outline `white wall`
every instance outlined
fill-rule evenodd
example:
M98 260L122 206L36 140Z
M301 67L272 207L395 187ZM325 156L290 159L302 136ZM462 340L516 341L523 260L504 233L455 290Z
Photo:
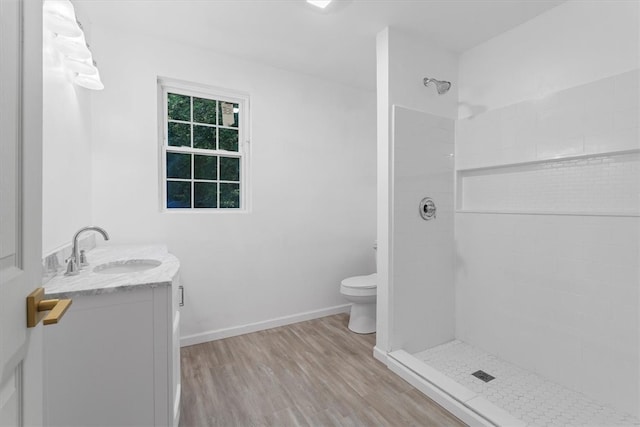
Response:
M375 95L326 81L176 43L94 26L94 50L99 53L105 90L95 96L93 115L93 202L94 222L110 231L113 244L164 242L181 261L181 275L186 294L186 304L182 311L182 336L214 337L240 326L345 304L339 293L340 280L348 276L374 272L375 206ZM251 109L251 163L252 211L246 214L230 213L160 213L159 208L159 146L157 134L157 75L250 93Z
M389 290L390 276L392 271L391 254L391 222L392 171L391 162L392 158L391 135L390 136L392 107L389 102L390 88L389 72L390 68L389 35L390 29L386 28L376 35L376 112L377 176L377 220L376 225L377 247L377 270L376 345L373 353L384 361L387 352L391 350L390 345L390 330L392 326L390 322L390 312L393 301Z
M392 241L393 267L391 276L393 301L391 320L392 324L391 348L404 350L413 353L451 341L454 337L454 256L454 199L453 195L454 167L454 120L400 107L393 107L393 195L392 218L393 236ZM419 214L419 203L425 197L430 197L436 205L435 217L425 222Z
M457 118L457 110L458 88L457 82L458 68L458 55L433 44L427 40L417 38L392 27L389 31L389 40L388 44L389 54L389 97L388 101L390 105L398 105L442 117ZM451 89L444 95L439 95L433 86L425 87L422 80L426 77L449 81L452 83Z
M73 84L63 68L57 53L51 46L51 39L45 34L43 45L44 54L43 63L43 248L43 254L47 254L64 245L69 245L75 232L83 226L90 225L92 221L91 202L91 116L90 91ZM85 20L84 31L90 30Z
M543 98L552 93L638 68L640 64L640 33L638 29L639 14L637 1L612 0L605 1L589 0L567 2L523 24L463 53L460 57L459 89L460 117L467 117L479 108L494 109L526 100Z
M569 178L587 182L595 176L606 176L605 168L617 163L624 168L622 180L601 179L591 185L585 197L592 196L592 204L579 202L580 194L569 194L559 209L548 203L553 195L541 191L514 208L504 209L504 191L484 185L482 203L475 203L475 212L456 213L456 336L461 339L629 413L639 415L639 270L640 212L607 212L604 195L624 195L640 180L640 167L637 154L626 155L624 162L617 162L611 154L640 149L639 130L640 74L638 70L639 42L638 2L568 2L465 53L460 57L460 117L456 130L456 165L459 181L476 174L468 169L483 168L481 174L501 173L500 165L512 165L509 172L520 172L510 183L518 191L533 188L552 173L560 186L570 185ZM598 169L595 174L573 169L586 163ZM549 168L549 175L529 174L531 168ZM479 200L472 195L459 194L458 200ZM578 163L554 160L579 157ZM464 191L478 191L478 187L460 187Z
M393 310L401 310L404 314L401 323L405 325L413 324L420 329L421 315L411 310L401 308L403 304L394 302L394 277L398 274L408 277L407 272L396 273L393 252L395 233L393 228L394 190L394 176L416 172L410 170L394 172L393 123L392 111L394 106L401 106L440 117L453 118L457 117L457 56L434 46L427 41L416 38L392 27L384 30L377 35L377 43L378 167L378 222L377 226L378 248L378 281L377 348L381 351L391 351L394 344L393 331ZM423 87L423 80L425 76L450 81L454 84L446 95L439 96L433 87ZM414 241L416 255L428 256L428 250ZM405 338L414 332L406 330L403 338L398 337L398 342L405 342ZM416 214L420 200L429 194L425 194L414 201ZM421 287L424 281L417 280L408 286ZM418 140L411 139L407 144L415 144ZM446 319L442 324L449 325L453 323ZM411 289L405 289L408 295L412 294ZM430 319L437 323L443 319ZM453 318L452 313L443 316ZM452 327L448 333L453 337ZM412 243L404 240L398 243ZM453 287L449 293L453 296Z

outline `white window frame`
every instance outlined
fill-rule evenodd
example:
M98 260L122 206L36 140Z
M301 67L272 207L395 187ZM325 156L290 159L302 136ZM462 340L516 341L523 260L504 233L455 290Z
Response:
M214 214L245 213L250 212L250 180L249 95L246 93L167 78L158 77L158 111L159 163L160 211L167 213L210 213ZM219 201L220 196L218 191L218 200L216 208L167 208L167 190L166 161L167 151L192 154L203 154L226 157L236 157L240 159L240 208L221 208ZM230 102L238 105L239 110L238 115L238 152L223 150L211 150L188 147L168 146L168 115L167 106L168 92L188 96ZM193 179L193 155L191 168L192 174L191 179L170 179L174 181L191 181L191 202L194 203L194 182L199 180ZM193 144L193 131L191 136Z

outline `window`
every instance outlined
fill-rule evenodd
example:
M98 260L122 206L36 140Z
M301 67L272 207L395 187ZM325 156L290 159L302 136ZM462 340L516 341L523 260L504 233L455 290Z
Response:
M246 96L203 87L172 84L160 80L162 126L161 130L163 185L163 208L167 210L192 210L197 209L237 211L247 209L247 186L248 146L246 137L248 100Z

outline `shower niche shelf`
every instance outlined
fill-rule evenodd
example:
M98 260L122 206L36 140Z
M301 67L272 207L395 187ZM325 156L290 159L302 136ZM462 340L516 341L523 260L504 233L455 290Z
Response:
M457 191L456 212L461 213L526 214L555 215L620 216L640 217L640 149L631 151L566 157L556 159L458 170L456 178Z

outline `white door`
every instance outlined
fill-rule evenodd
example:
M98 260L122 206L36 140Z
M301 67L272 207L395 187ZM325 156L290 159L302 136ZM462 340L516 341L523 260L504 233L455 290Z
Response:
M41 283L41 226L42 92L42 1L22 0L0 0L0 426L42 425L42 324L30 329L26 327L26 296Z

